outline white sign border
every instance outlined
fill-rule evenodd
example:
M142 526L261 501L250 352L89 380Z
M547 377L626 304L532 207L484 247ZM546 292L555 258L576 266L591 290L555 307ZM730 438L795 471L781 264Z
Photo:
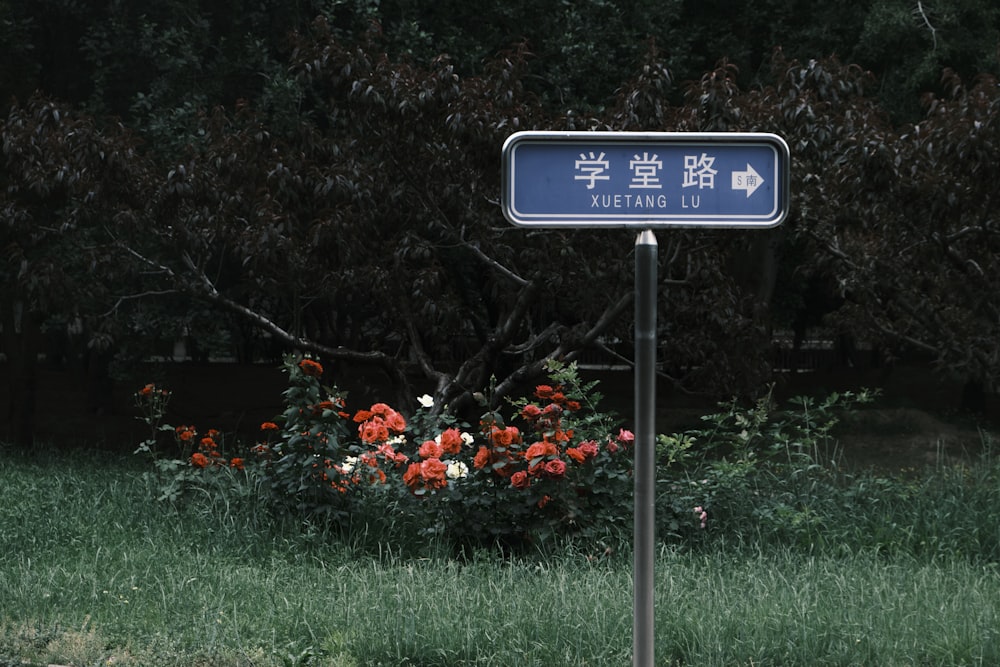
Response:
M683 132L548 131L532 131L516 132L508 137L502 148L502 210L507 220L516 226L536 228L563 229L603 227L608 228L635 228L644 229L689 228L769 229L780 225L789 213L789 188L790 152L784 139L772 133L726 132L707 133ZM538 143L547 141L601 143L648 146L652 144L736 146L750 144L767 145L775 151L775 168L776 198L774 210L769 215L753 214L728 216L724 218L711 214L653 214L648 218L638 218L634 213L624 214L600 213L591 215L567 214L520 214L513 208L515 148L522 143Z

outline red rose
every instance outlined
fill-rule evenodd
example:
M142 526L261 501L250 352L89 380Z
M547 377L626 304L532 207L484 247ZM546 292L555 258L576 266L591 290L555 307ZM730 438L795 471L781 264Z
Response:
M491 459L490 451L484 446L480 446L480 447L473 459L473 466L477 469L481 469L488 465Z
M555 478L560 478L564 476L566 471L566 463L558 458L550 461L545 464L545 473L548 477Z
M511 477L511 484L514 488L521 489L525 489L529 487L531 482L529 476L525 471L522 470L514 473Z
M579 444L578 448L588 459L596 457L599 450L597 442L592 440L586 441Z
M375 414L380 415L384 417L389 415L395 412L390 406L384 403L375 403L370 407L370 411Z
M387 443L384 443L378 448L376 453L382 455L386 460L396 464L397 466L408 461L408 458L405 454L395 451L391 445Z
M388 439L389 433L383 420L377 417L373 417L372 419L362 424L359 428L359 436L363 442L370 443L382 442Z
M456 428L449 428L442 432L440 439L440 444L444 453L455 455L460 453L463 442L460 431Z
M441 461L435 458L431 458L420 463L420 475L425 484L429 488L442 488L448 485L446 475L447 466Z
M403 475L403 483L409 488L413 488L420 481L421 475L420 463L411 463Z
M316 377L321 377L323 373L323 368L321 364L311 359L304 359L299 362L299 366L305 376Z
M529 404L524 407L521 412L523 418L530 421L538 418L541 413L541 409L537 405L533 404Z
M419 456L424 459L439 458L443 455L443 447L433 440L427 440L419 447L418 452Z
M402 433L406 428L406 421L400 413L394 411L385 416L385 420L386 424L389 429L396 433Z
M203 453L197 452L191 455L190 461L193 466L200 468L206 468L209 464L209 460Z
M551 398L555 390L551 386L547 385L536 385L535 396L541 399L546 399Z

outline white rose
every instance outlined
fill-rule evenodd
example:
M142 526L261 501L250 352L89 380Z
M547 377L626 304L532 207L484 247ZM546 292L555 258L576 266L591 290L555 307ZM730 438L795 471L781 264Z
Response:
M417 398L417 400L421 407L425 408L429 408L433 407L434 403L433 397L428 394L425 394Z
M358 457L354 456L347 456L341 466L341 469L344 474L349 474L353 471L358 460Z
M447 461L446 475L449 479L456 480L465 478L468 473L468 468L465 463L458 461Z

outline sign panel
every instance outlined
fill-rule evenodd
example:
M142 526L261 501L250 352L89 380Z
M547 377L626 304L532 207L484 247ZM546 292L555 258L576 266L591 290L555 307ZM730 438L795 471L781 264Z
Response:
M655 228L678 227L769 228L780 224L788 212L789 149L778 135L755 133L531 132L516 132L503 145L502 202L504 215L515 225L546 228L621 227Z

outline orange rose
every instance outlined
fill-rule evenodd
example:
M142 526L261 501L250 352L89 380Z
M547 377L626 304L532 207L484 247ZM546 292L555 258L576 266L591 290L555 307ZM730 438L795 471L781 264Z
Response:
M306 376L315 377L321 377L323 374L323 368L321 364L311 359L304 359L299 362L299 367Z
M495 446L499 446L506 447L519 441L520 437L519 430L515 427L511 426L503 429L494 428L490 436Z
M455 455L460 453L463 442L460 431L456 428L449 428L442 432L440 439L440 443L444 453Z
M525 457L528 461L549 456L555 456L559 453L555 444L547 441L540 441L532 444L525 453Z
M484 446L480 446L480 447L473 459L473 467L480 470L490 463L491 459L491 452Z
M203 453L197 452L191 455L190 461L193 466L200 468L206 468L209 464L209 460Z

